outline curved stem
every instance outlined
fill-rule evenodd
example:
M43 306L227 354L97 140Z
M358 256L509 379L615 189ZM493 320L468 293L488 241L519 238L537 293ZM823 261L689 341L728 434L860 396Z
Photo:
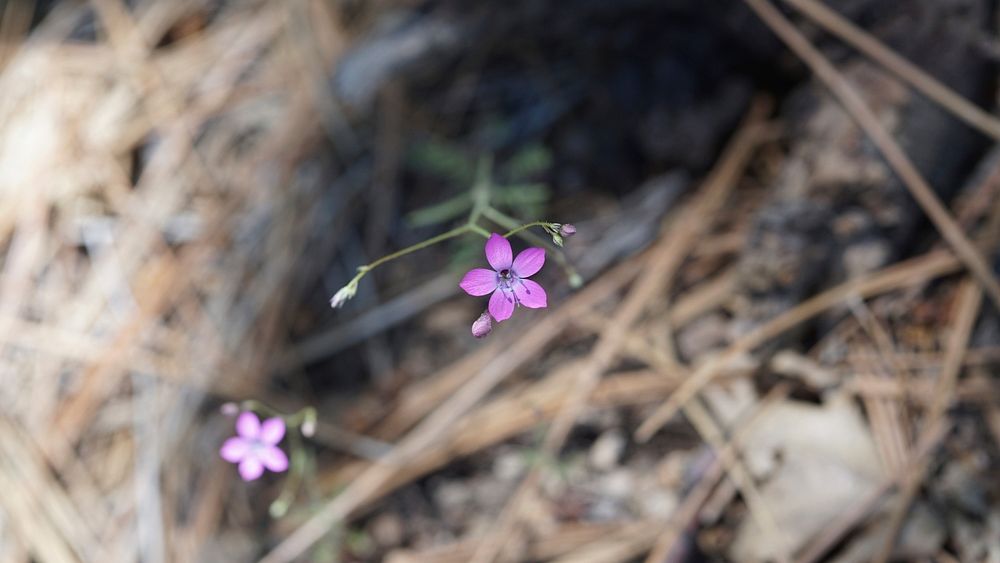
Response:
M477 224L470 224L469 227L472 231L482 236L488 240L492 234L487 230L481 226Z
M360 279L365 274L384 263L449 239L454 238L471 230L471 226L467 224L455 228L446 232L382 257L364 266L359 267L359 273L356 279Z
M503 235L506 239L513 235L521 232L532 227L539 226L544 227L552 225L552 222L542 221L535 221L512 229Z
M483 157L478 164L476 174L476 178L471 190L472 202L472 208L469 215L468 224L473 225L477 223L479 218L486 210L490 208L490 196L492 161L492 157Z
M303 480L308 459L308 454L299 434L294 432L289 434L290 466L287 478L284 482L279 497L273 501L269 507L269 513L272 518L281 518L286 514Z
M539 222L531 223L521 226L517 220L491 207L488 207L482 211L484 216L501 226L511 230L506 236L516 235L528 242L535 245L544 247L551 252L556 261L566 274L571 286L575 288L580 287L583 282L582 277L568 261L563 252L544 239L524 229L533 226L550 224L546 222Z

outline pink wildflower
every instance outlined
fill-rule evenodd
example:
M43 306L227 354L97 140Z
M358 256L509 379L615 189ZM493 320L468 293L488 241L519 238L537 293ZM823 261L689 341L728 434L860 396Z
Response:
M253 481L260 477L266 468L273 472L282 472L288 469L289 462L287 456L277 445L282 439L286 429L284 421L277 417L268 419L261 423L258 417L252 412L244 412L237 417L236 426L237 436L227 439L220 450L221 457L227 461L239 464L239 472L244 481Z
M485 254L488 262L493 269L478 268L470 270L458 285L470 295L481 296L492 293L487 310L497 322L501 322L511 317L516 305L522 305L529 308L543 308L547 306L547 297L543 288L537 283L526 278L538 272L544 264L545 254L544 249L532 247L520 252L516 258L512 258L512 249L508 240L494 232L485 244Z

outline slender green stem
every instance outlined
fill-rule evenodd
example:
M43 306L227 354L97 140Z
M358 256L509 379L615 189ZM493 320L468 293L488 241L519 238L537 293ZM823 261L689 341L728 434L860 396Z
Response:
M488 239L492 234L478 223L480 218L484 217L508 230L504 237L510 237L516 235L532 244L546 248L565 272L572 287L579 287L582 283L582 278L568 262L563 252L544 239L530 232L530 228L538 226L543 227L551 233L555 232L553 223L540 221L523 224L490 205L492 160L489 156L481 158L477 166L475 179L468 195L457 197L423 211L424 217L431 216L438 219L442 216L448 216L471 200L471 207L467 221L462 225L441 234L385 256L358 268L357 273L348 284L341 288L331 299L331 306L338 307L353 297L360 281L367 273L384 263L461 235L467 233L475 233Z
M506 239L513 235L521 232L532 227L539 226L543 227L552 225L552 222L540 221L536 221L531 223L525 224L515 228L509 231L503 235Z
M490 208L490 195L492 163L492 158L488 157L484 157L479 162L477 169L476 178L471 190L471 194L473 203L468 222L471 225L477 224L479 219L485 211Z
M303 480L309 456L298 433L290 433L289 437L290 465L288 477L284 482L279 497L273 501L269 507L269 513L272 518L281 518L286 514L298 491Z
M477 233L484 237L484 238L489 239L492 234L487 230L481 226L477 224L470 224L469 226L472 231Z
M472 230L471 224L465 224L446 232L382 257L364 266L358 268L359 271L352 282L359 280L367 273L384 263L444 241L461 235Z
M485 211L489 209L490 179L492 160L488 157L480 160L477 170L476 178L469 195L471 199L471 209L466 223L443 233L408 247L382 257L366 265L359 267L355 276L343 287L337 292L331 300L331 306L338 307L353 297L360 281L367 273L384 263L472 231L488 239L491 234L478 224L479 219Z
M284 481L280 495L269 507L269 513L274 518L279 518L285 515L297 492L302 482L309 456L301 437L300 431L287 433L290 458L290 464L287 477ZM240 402L240 408L245 411L256 411L267 417L279 417L283 419L287 427L299 429L308 419L315 421L316 413L314 407L305 407L293 414L286 415L267 404L253 399L248 399Z
M298 427L310 416L315 420L315 409L310 406L305 407L293 414L287 415L268 405L258 400L252 399L247 399L239 403L240 409L244 411L256 411L268 417L281 417L289 427Z
M538 222L521 226L517 220L491 207L483 209L483 214L486 218L511 231L505 236L516 235L528 242L548 249L559 265L564 271L572 287L576 288L582 286L582 278L572 265L568 261L563 252L544 239L524 229L528 227L549 224L545 222Z

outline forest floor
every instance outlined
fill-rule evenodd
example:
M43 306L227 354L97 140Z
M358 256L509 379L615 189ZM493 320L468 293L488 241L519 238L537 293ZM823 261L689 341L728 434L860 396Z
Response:
M7 2L0 20L0 562L168 561L591 561L1000 561L1000 167L998 101L995 5L977 0L838 1L734 0L707 7L694 0L549 2L347 1ZM548 291L547 308L520 308L482 340L469 333L487 303L458 289L464 271L484 265L482 237L473 232L388 262L364 277L353 299L335 310L327 302L364 264L462 225L479 198L490 199L483 228L502 233L523 222L552 221L577 227L533 278ZM233 426L232 405L287 416L290 470L247 483L217 453ZM549 240L538 228L511 237L515 251ZM315 431L301 432L302 414L316 412Z

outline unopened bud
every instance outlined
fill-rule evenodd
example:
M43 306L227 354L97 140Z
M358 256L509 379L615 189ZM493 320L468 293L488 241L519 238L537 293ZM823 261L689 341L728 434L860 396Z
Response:
M492 331L492 319L489 313L484 311L472 324L471 331L474 337L479 338L484 338Z
M357 279L353 279L352 281L337 291L330 301L331 308L340 308L355 295L358 286Z
M314 436L316 429L316 421L306 419L301 426L301 432L304 437L310 438Z
M300 426L300 431L303 436L307 438L312 438L315 434L317 426L317 417L315 409L311 407L307 407L304 413L303 423Z
M575 226L571 224L562 224L559 229L559 233L563 238L568 238L574 235L577 231Z
M232 402L225 402L220 407L220 412L225 416L236 416L240 412L240 408L236 403Z

